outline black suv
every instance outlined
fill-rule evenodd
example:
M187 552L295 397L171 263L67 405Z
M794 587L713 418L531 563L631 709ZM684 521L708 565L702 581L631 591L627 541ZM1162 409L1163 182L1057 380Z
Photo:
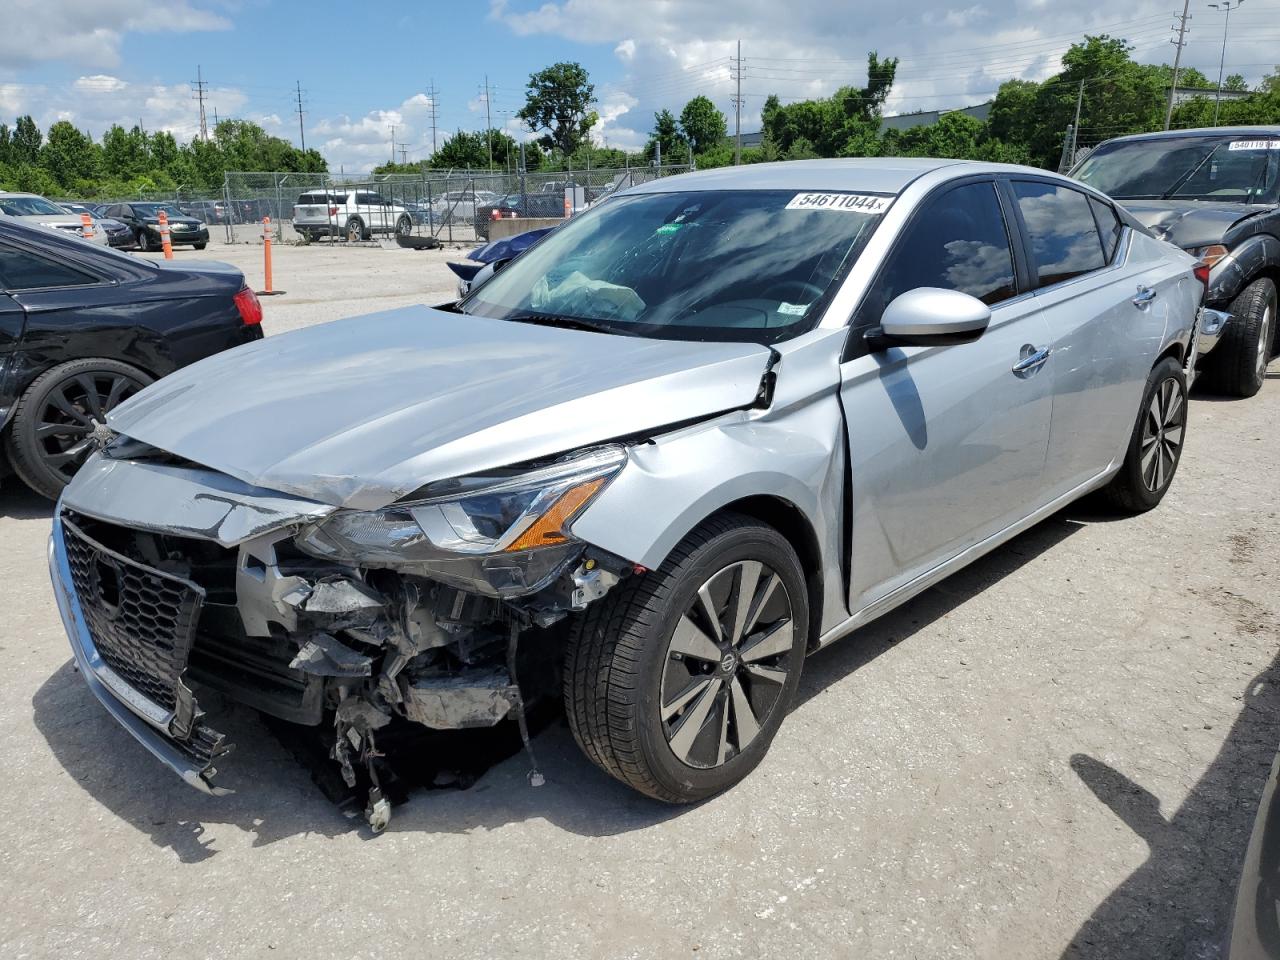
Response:
M1206 306L1231 315L1221 327L1221 318L1210 314L1198 333L1204 381L1217 391L1243 397L1253 396L1260 388L1276 342L1277 286L1280 281L1280 126L1262 127L1220 127L1126 136L1104 142L1071 171L1071 175L1117 200L1155 234L1207 262L1211 267Z

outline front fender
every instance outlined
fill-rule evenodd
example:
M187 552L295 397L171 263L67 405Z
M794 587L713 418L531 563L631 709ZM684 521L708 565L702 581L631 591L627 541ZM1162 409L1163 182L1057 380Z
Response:
M1211 305L1218 306L1228 304L1267 266L1280 266L1280 240L1269 234L1257 234L1244 241L1214 266L1211 272L1206 302Z
M574 536L650 569L658 568L680 541L710 515L744 498L766 496L784 501L799 511L811 528L818 544L824 587L824 621L845 611L840 562L845 452L845 433L836 395L831 393L778 416L763 416L757 411L738 411L654 439L631 448L627 465L572 526Z

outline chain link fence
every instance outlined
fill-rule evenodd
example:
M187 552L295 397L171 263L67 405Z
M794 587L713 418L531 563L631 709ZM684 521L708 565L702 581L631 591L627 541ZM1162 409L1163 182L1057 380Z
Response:
M433 238L443 243L472 243L486 240L495 219L525 218L558 220L614 192L653 179L687 172L692 168L684 164L523 173L428 171L420 175L389 174L363 178L320 174L227 172L221 196L185 198L179 205L215 228L220 226L227 243L251 243L261 240L263 217L270 217L275 239L286 242L359 244L397 241L400 237Z

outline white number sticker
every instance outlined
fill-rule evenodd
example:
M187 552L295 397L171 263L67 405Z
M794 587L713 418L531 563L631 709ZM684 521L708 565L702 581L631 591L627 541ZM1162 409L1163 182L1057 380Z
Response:
M796 194L786 206L786 210L816 210L863 213L868 214L879 214L888 209L892 198L880 196L844 193L813 193L808 192Z
M1246 150L1280 150L1280 141L1272 140L1243 140L1231 142L1229 146L1229 151Z

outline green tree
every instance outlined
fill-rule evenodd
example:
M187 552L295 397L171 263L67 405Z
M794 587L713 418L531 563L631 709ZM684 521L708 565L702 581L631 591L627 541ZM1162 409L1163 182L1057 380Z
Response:
M146 137L139 126L134 126L129 132L116 123L103 135L102 152L102 165L104 174L108 177L126 180L141 175L148 169L149 162Z
M1227 76L1223 83L1223 89L1235 92L1249 90L1248 85L1244 76L1240 74L1236 73Z
M12 137L10 129L8 125L4 123L0 123L0 165L7 167L13 162L12 145Z
M819 156L863 155L878 137L883 105L892 88L898 62L896 58L881 59L875 51L868 54L867 83L864 87L845 86L838 89L831 98L808 100L782 105L775 96L767 99L762 115L765 135L784 158L791 156L791 148L799 139L807 142L801 146L801 153L815 152Z
M675 161L683 158L687 147L687 142L680 130L675 116L668 109L664 109L654 115L654 128L644 151L645 158L651 160L655 157L657 146L661 146L661 156L664 161Z
M588 72L577 62L559 62L531 75L527 85L526 104L517 114L534 131L545 131L538 141L548 150L559 150L563 156L570 156L588 136L599 117L592 109L595 103L594 86L590 81Z
M1275 70L1270 74L1262 79L1259 86L1259 91L1266 92L1280 92L1280 66L1277 66ZM4 157L0 155L0 161Z
M30 115L24 115L17 120L14 132L11 139L11 149L10 163L19 167L24 164L34 166L38 163L39 153L43 139L41 133L34 120Z
M458 130L444 141L430 159L430 166L439 169L483 169L487 167L488 159L488 151L484 134L480 132L470 132Z
M680 129L683 136L693 148L695 154L700 154L719 144L724 140L727 130L727 123L724 115L708 97L700 95L688 101L681 113L679 120Z
M64 190L69 191L80 181L90 181L98 175L100 149L90 137L80 131L70 122L63 120L55 123L49 128L46 141L40 151L40 164Z

